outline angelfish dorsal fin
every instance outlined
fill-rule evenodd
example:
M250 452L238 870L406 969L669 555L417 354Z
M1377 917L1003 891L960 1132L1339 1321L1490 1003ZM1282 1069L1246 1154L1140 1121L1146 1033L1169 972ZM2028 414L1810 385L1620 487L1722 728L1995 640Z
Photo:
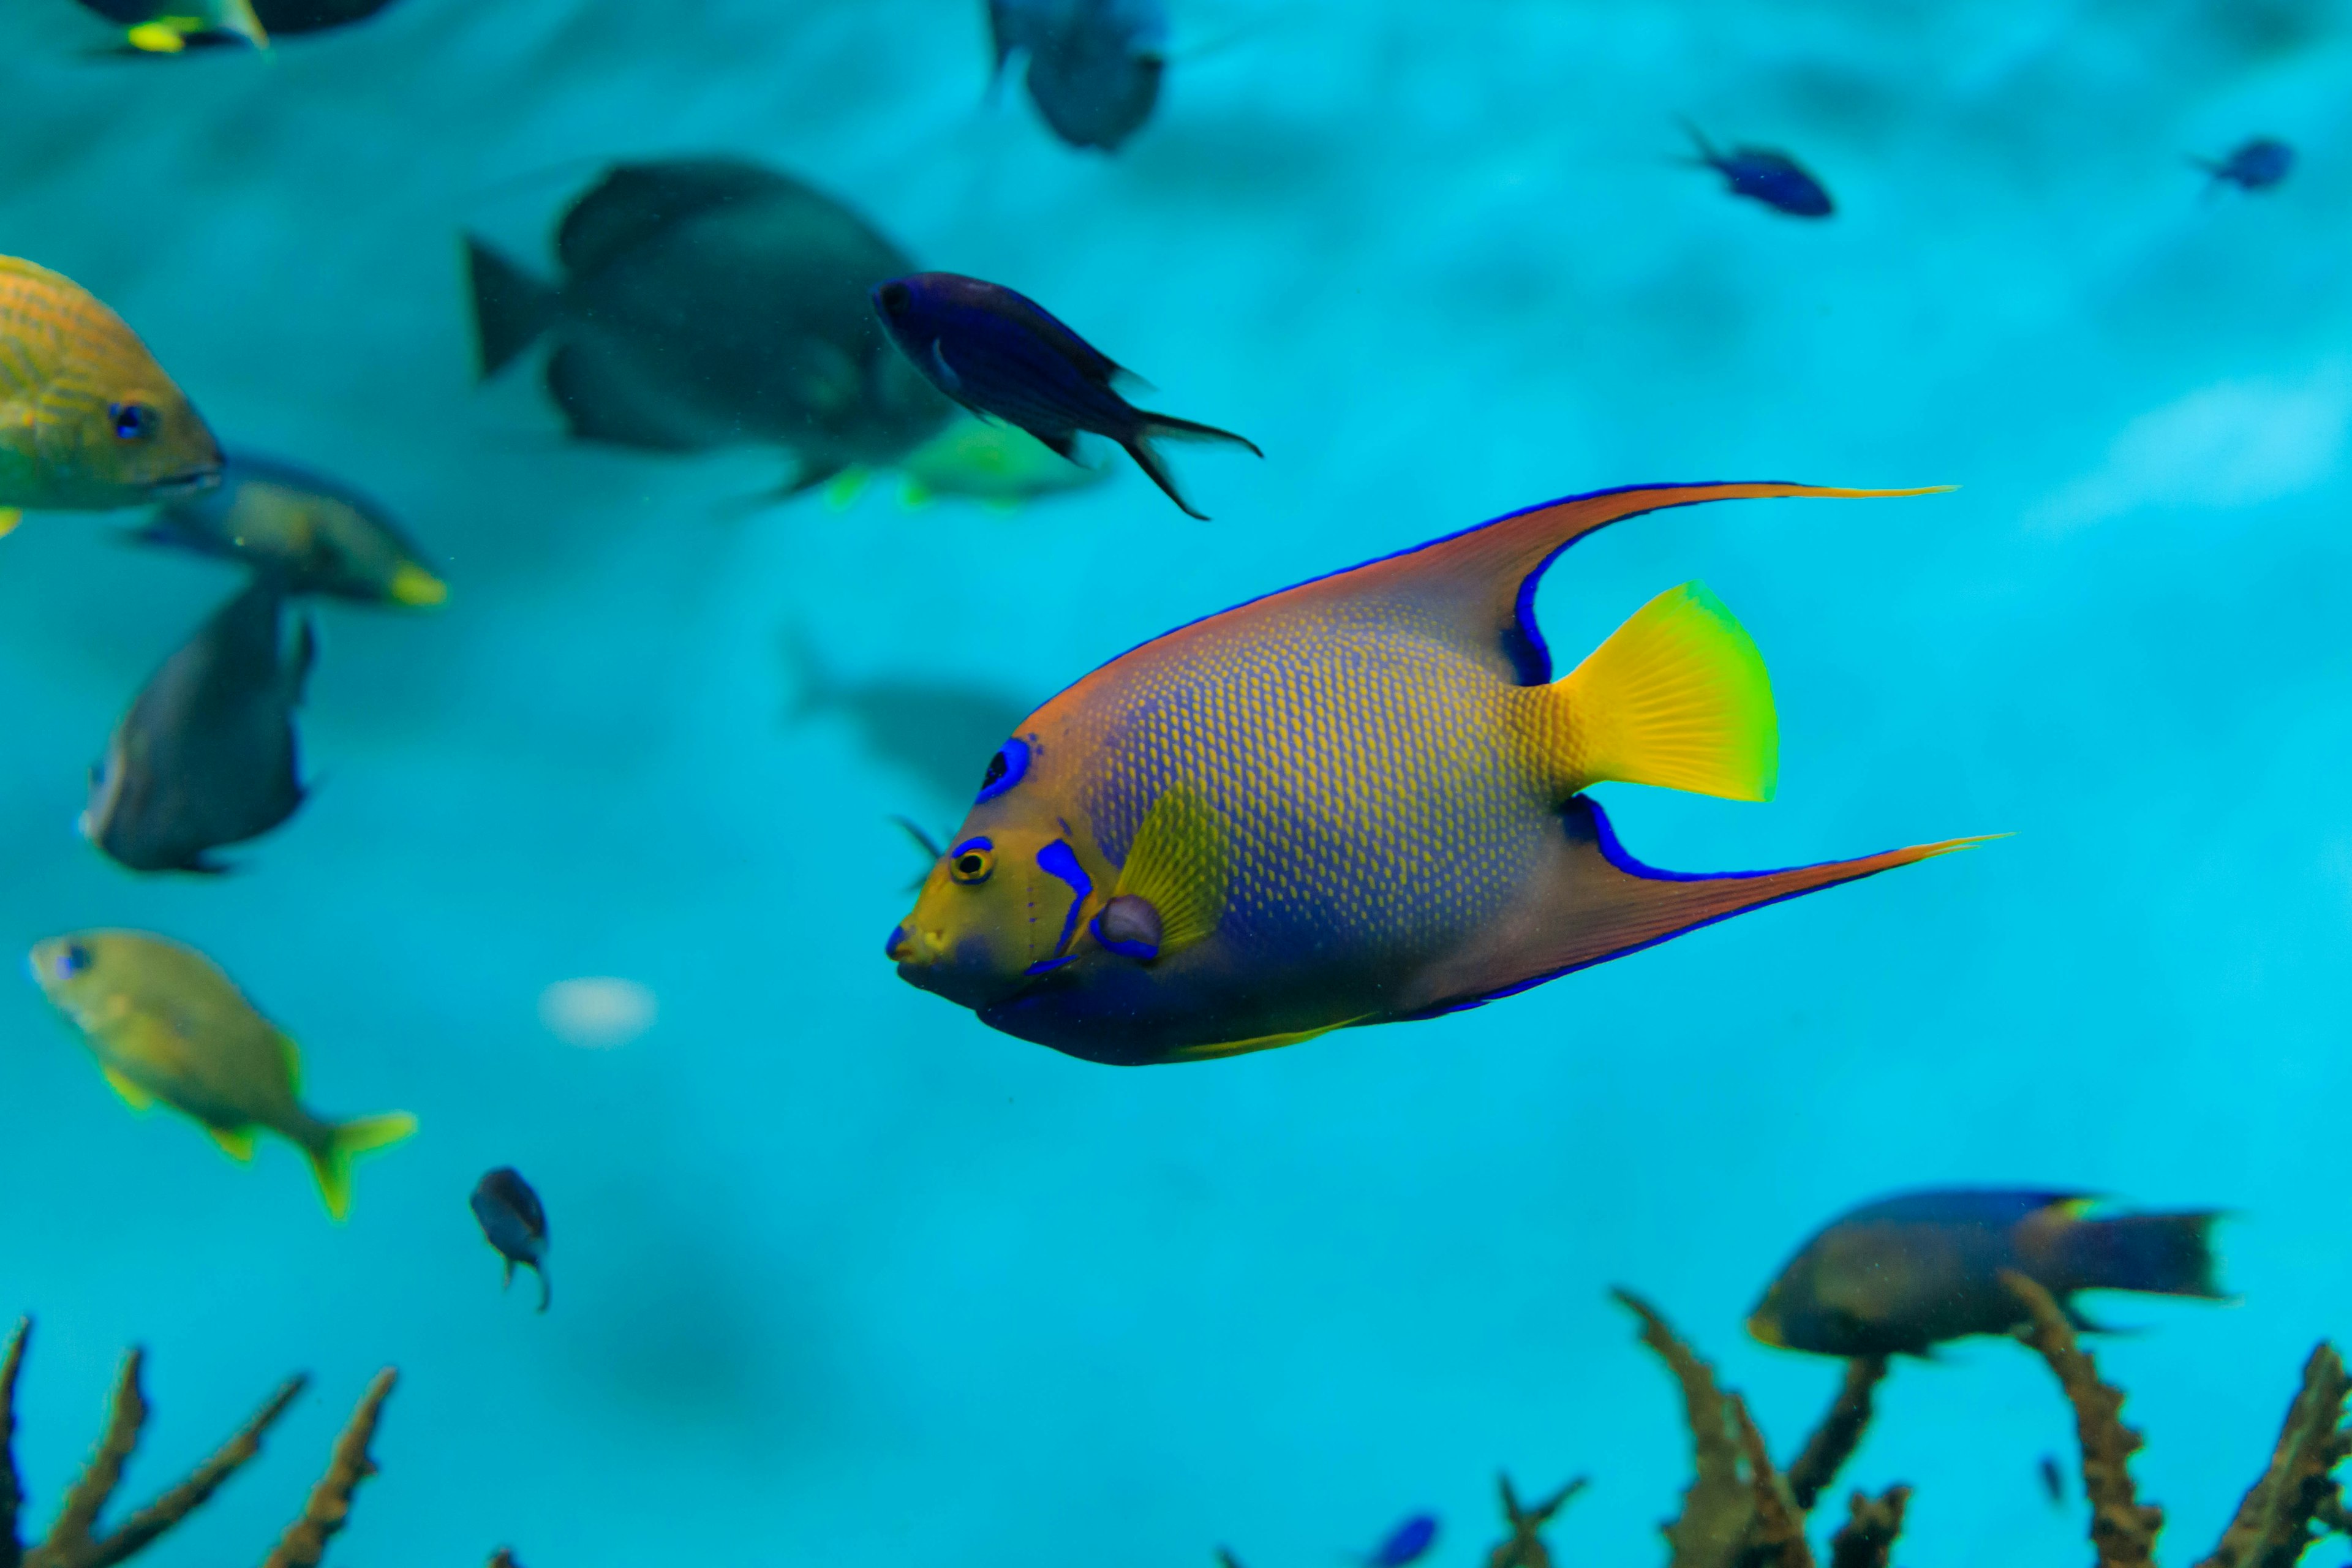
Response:
M1195 786L1181 784L1171 786L1155 801L1138 831L1113 889L1114 896L1133 896L1150 901L1160 918L1160 952L1171 953L1213 933L1226 906L1231 874L1232 830L1227 818Z
M1534 591L1544 569L1567 545L1612 522L1650 511L1721 500L1809 497L1839 498L1890 497L1930 493L1930 489L1858 489L1762 481L1639 486L1578 496L1518 511L1440 540L1289 589L1255 604L1348 603L1356 616L1371 606L1400 616L1493 662L1500 674L1520 685L1536 685L1552 679L1550 654L1532 615Z

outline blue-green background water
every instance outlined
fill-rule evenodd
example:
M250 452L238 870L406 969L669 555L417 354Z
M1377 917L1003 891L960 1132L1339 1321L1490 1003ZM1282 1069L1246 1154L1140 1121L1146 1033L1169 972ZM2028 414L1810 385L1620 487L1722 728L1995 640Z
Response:
M2184 1558L2209 1542L2264 1457L2305 1350L2347 1325L2340 1132L2352 863L2352 579L2341 450L2352 412L2347 18L2328 4L1175 4L1176 61L1159 118L1115 159L1070 153L1015 94L988 107L978 0L401 1L372 25L250 56L110 64L79 54L103 35L65 0L18 0L0 21L0 248L65 270L123 311L229 443L301 458L381 494L450 570L453 603L428 617L329 609L304 731L316 798L220 882L134 879L74 836L85 768L141 679L232 584L220 568L121 548L112 520L37 516L0 550L0 947L98 922L157 928L212 952L307 1048L310 1099L329 1112L413 1109L423 1134L362 1168L354 1219L334 1227L287 1147L236 1168L177 1119L131 1117L26 982L0 989L0 1304L39 1315L16 1449L44 1506L84 1457L119 1347L148 1344L157 1416L131 1486L172 1479L292 1368L319 1380L257 1465L152 1557L165 1565L253 1560L294 1511L368 1374L404 1370L340 1563L468 1563L509 1542L532 1567L696 1562L1202 1564L1223 1541L1254 1568L1324 1567L1421 1505L1445 1515L1439 1563L1481 1560L1497 1466L1532 1490L1591 1474L1553 1540L1578 1561L1651 1561L1688 1457L1669 1385L1603 1288L1642 1289L1715 1357L1785 1452L1827 1399L1837 1368L1748 1342L1738 1321L1791 1247L1844 1205L1920 1183L2041 1183L2240 1212L2223 1235L2233 1307L2099 1302L2147 1331L2101 1349L2152 1445L2137 1468ZM1774 668L1785 738L1780 799L1758 808L1619 787L1601 792L1637 855L1685 869L1796 863L1971 831L2014 839L1730 923L1483 1010L1200 1068L1109 1070L1013 1040L897 982L877 952L914 866L885 812L958 812L834 719L789 723L788 627L849 675L976 679L1034 701L1152 632L1265 590L1573 489L1717 477L1966 487L1908 502L1740 503L1635 521L1565 557L1541 598L1552 645L1572 658L1660 587L1703 576L1750 626ZM457 232L470 226L533 257L561 205L609 158L715 151L767 160L848 199L920 259L1029 291L1158 385L1157 405L1248 433L1269 457L1178 456L1211 525L1181 518L1138 474L1006 517L963 505L730 510L783 470L758 452L671 461L567 446L530 377L474 388ZM2045 1368L1980 1341L1896 1373L1849 1482L1918 1486L1903 1558L1916 1566L2079 1557L2082 1508L2052 1509L2033 1472L2072 1433ZM1675 117L1799 153L1841 200L1827 225L1780 220L1684 168ZM513 1162L551 1209L556 1310L503 1298L464 1198L484 1167ZM610 1053L561 1044L533 1013L546 984L601 973L654 988L658 1026ZM2296 142L2304 167L2271 196L2206 201L2183 159L2262 131Z

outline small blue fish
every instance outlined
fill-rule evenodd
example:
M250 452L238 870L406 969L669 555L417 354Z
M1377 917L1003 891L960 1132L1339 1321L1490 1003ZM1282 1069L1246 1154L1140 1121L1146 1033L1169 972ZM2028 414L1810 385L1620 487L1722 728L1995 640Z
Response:
M1364 1568L1406 1568L1424 1556L1433 1545L1439 1526L1436 1517L1430 1514L1418 1514L1405 1520L1371 1552L1361 1559Z
M2209 193L2226 182L2248 192L2267 190L2282 183L2293 170L2297 156L2292 145L2274 138L2258 137L2247 141L2219 162L2193 157L2189 162L2210 174Z
M510 1287L517 1265L530 1268L538 1275L541 1291L541 1312L547 1311L551 1295L545 1265L550 1235L543 1204L526 1180L514 1168L501 1167L485 1174L470 1197L470 1205L488 1244L500 1254L504 1266L504 1287Z
M952 273L925 272L890 279L875 286L871 295L884 327L906 359L944 394L972 411L1017 426L1072 462L1078 462L1075 439L1080 431L1102 435L1118 443L1181 510L1205 521L1183 498L1150 439L1160 437L1232 442L1264 457L1255 444L1229 431L1135 408L1111 388L1111 380L1125 372L1030 299L1003 286Z
M997 74L1000 78L1016 49L1028 55L1025 81L1031 98L1055 135L1071 146L1113 152L1147 121L1155 107L1165 67L1167 25L1163 0L989 0L988 12Z
M1874 1202L1848 1213L1811 1238L1776 1278L1748 1321L1753 1336L1774 1346L1845 1357L1926 1352L1937 1342L1974 1334L1999 1334L2025 1321L2025 1310L2000 1278L2004 1271L2020 1272L2050 1290L2079 1329L2096 1328L2075 1313L2068 1299L2076 1291L2096 1288L2216 1299L2210 1233L2215 1211L2090 1217L2091 1199L2062 1192L1959 1189L1915 1193Z
M1824 219L1835 212L1832 197L1819 181L1788 154L1775 150L1737 145L1727 153L1717 151L1695 125L1684 123L1697 149L1697 158L1689 161L1693 166L1713 168L1724 176L1728 193L1757 201L1790 216Z

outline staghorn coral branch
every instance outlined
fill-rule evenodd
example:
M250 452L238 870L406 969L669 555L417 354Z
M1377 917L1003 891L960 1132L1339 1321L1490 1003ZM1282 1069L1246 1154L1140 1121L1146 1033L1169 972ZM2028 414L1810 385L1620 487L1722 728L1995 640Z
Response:
M263 1564L263 1568L318 1568L329 1540L346 1525L354 1491L376 1468L368 1452L384 1403L398 1379L396 1370L386 1368L373 1381L334 1446L329 1470L313 1489L302 1516L290 1525Z
M1839 1393L1801 1453L1786 1472L1789 1489L1797 1510L1807 1514L1855 1452L1872 1417L1874 1394L1888 1369L1884 1356L1850 1359Z
M1551 1559L1539 1533L1564 1505L1587 1486L1587 1478L1577 1478L1566 1483L1550 1497L1531 1509L1523 1507L1507 1473L1498 1478L1501 1502L1511 1535L1489 1553L1488 1568L1551 1568Z
M2021 1333L2051 1366L2075 1411L2085 1491L2093 1506L2091 1536L2099 1568L2153 1568L2152 1546L2164 1521L2161 1508L2139 1502L2127 1468L2130 1456L2143 1445L2143 1438L2121 1421L2122 1391L2099 1380L2094 1359L2077 1346L2074 1331L2049 1292L2037 1282L2013 1270L2002 1270L2000 1280L2030 1311L2032 1323Z
M108 1425L98 1448L68 1493L58 1515L44 1541L26 1555L26 1568L86 1568L95 1561L98 1548L91 1533L99 1515L120 1482L122 1468L135 1449L150 1410L141 1385L144 1352L135 1347L124 1356L110 1400Z
M0 1360L0 1568L20 1568L24 1550L19 1531L19 1517L23 1499L22 1485L13 1452L16 1427L15 1403L16 1384L31 1327L30 1318L19 1318L9 1336L4 1360Z
M1763 1440L1739 1394L1725 1395L1727 1409L1749 1470L1752 1516L1740 1555L1742 1563L1777 1564L1779 1568L1813 1568L1802 1512L1796 1508L1784 1479L1775 1471Z
M1831 1540L1831 1568L1888 1568L1894 1543L1899 1534L1912 1489L1897 1484L1874 1500L1860 1489L1853 1492L1849 1503L1850 1519Z
M235 1473L260 1453L261 1439L306 1386L309 1379L299 1374L288 1380L247 1423L181 1483L133 1514L121 1527L96 1542L86 1556L77 1560L78 1568L111 1568L142 1550L206 1501Z
M2344 1405L2352 1385L2336 1352L2325 1341L2314 1349L2305 1366L2302 1385L2290 1408L2268 1468L2247 1494L2212 1553L2198 1568L2291 1568L2315 1541L2312 1523L2319 1519L2329 1528L2342 1528L2341 1493L2331 1473L2352 1451L2352 1436L2343 1429Z
M1671 1551L1670 1568L1725 1568L1736 1562L1751 1523L1754 1508L1752 1488L1738 1475L1739 1442L1711 1370L1676 1336L1663 1316L1639 1297L1620 1287L1611 1294L1641 1320L1640 1341L1659 1355L1681 1387L1694 1445L1694 1480L1683 1495L1682 1514L1662 1527Z

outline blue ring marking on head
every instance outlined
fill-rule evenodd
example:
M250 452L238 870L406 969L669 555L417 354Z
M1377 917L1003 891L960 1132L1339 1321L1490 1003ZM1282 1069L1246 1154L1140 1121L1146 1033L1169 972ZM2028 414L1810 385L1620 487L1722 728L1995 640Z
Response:
M893 957L897 947L906 939L905 927L901 924L893 927L886 941L884 956L887 959Z
M1148 963L1156 959L1160 952L1160 944L1149 942L1118 941L1107 938L1102 934L1099 914L1088 921L1088 928L1097 943L1107 951L1120 956Z
M1032 752L1026 742L1016 736L1006 741L992 759L975 799L976 805L993 799L1013 788L1026 775Z
M1069 845L1063 839L1054 839L1037 851L1036 860L1040 868L1070 885L1073 890L1073 899L1055 952L1057 957L1067 953L1074 941L1082 909L1093 890L1091 878L1080 864Z

